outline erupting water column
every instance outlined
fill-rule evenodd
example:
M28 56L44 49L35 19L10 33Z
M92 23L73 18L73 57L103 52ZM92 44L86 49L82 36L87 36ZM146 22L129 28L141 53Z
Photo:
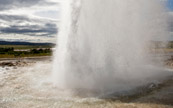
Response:
M153 67L147 50L150 41L159 39L163 40L166 39L167 32L166 27L167 26L166 21L165 12L163 4L158 0L63 0L62 3L63 10L62 13L62 23L60 28L60 32L58 36L57 43L57 47L55 55L54 66L53 73L54 81L59 88L68 89L79 89L99 91L104 93L121 90L133 87L144 84L149 81L152 76L159 76L160 72Z

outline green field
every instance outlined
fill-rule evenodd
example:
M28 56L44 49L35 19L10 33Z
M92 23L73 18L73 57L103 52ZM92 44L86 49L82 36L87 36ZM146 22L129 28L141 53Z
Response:
M0 54L0 58L13 58L28 57L46 56L51 56L52 54L52 50L53 46L49 45L0 45ZM162 48L160 43L156 45L153 45L158 47L154 47L150 49L151 52L158 53L172 53L173 51L173 42L170 42L168 46L163 48ZM11 51L2 51L1 49L7 49L9 48L13 48L13 50Z
M52 46L44 45L40 46L42 45L0 45L0 48L9 48L13 47L15 49L28 49L41 48L52 48Z
M17 58L26 57L30 57L45 56L51 56L52 54L52 49L51 51L52 46L42 45L43 46L37 45L0 45L0 58Z

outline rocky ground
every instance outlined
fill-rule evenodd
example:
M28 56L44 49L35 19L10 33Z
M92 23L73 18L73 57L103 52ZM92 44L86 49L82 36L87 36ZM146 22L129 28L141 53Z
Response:
M134 94L130 95L124 95L114 99L85 98L75 97L71 97L69 92L62 89L60 94L58 87L57 89L50 81L52 79L49 77L51 73L51 59L47 57L44 58L31 58L7 60L0 60L0 108L173 108L173 77L171 76L162 82L158 84L150 84L138 89L139 91ZM168 59L165 63L169 68L172 72L171 68L173 67L173 59Z

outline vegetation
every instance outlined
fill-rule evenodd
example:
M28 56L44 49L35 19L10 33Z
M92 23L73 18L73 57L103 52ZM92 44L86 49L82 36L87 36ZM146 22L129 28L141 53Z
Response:
M32 49L45 48L52 48L54 46L46 45L0 45L0 48L8 48L21 49Z
M27 57L42 56L50 56L52 55L52 51L50 46L38 46L22 45L0 45L0 58L12 58Z
M51 56L52 54L52 49L55 45L44 44L42 45L43 44L33 45L35 44L27 45L16 45L10 44L12 45L5 44L1 45L0 43L0 58L13 58L26 57L43 56ZM153 51L157 53L162 52L167 52L165 53L173 52L173 41L171 41L167 43L166 43L159 41L152 41L150 45L152 50L150 51Z

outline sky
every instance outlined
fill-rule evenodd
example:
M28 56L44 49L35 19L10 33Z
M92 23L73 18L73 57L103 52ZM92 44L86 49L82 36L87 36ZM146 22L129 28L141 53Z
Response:
M38 42L54 42L56 36L58 32L57 25L59 22L59 12L60 14L59 4L58 0L0 0L0 40L13 41L19 41Z
M173 0L168 0L167 3L168 8L172 11L173 11Z
M59 17L60 19L60 15L59 0L0 0L0 40L13 41L19 41L38 42L55 42L58 31L58 25L60 22ZM170 19L172 19L170 22L172 29L172 31L169 31L173 38L173 0L167 0L167 6L169 11L168 14L170 14Z

